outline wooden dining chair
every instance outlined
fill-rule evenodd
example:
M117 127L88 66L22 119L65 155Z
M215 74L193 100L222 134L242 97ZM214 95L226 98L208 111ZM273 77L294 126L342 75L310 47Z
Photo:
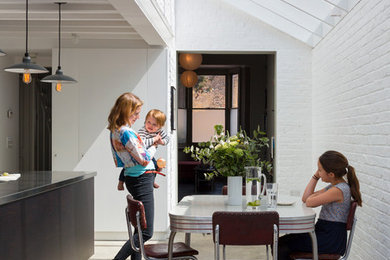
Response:
M134 199L131 195L127 195L127 203L129 205L125 208L130 243L133 249L137 252L141 252L144 259L148 260L152 260L159 259L159 260L168 259L168 244L144 244L142 234L142 230L146 229L147 226L144 207L142 202ZM173 244L173 259L177 260L182 259L192 259L196 260L195 255L198 255L198 251L194 249L182 242L178 242ZM139 246L138 248L134 241L133 229L138 230Z
M353 237L357 219L356 220L355 214L357 206L357 202L352 200L349 212L346 227L348 233L349 230L349 232L346 249L344 255L336 254L319 254L318 257L319 260L347 260L351 249ZM290 258L295 260L302 259L312 259L312 253L306 252L294 252L290 254Z
M226 259L226 245L273 245L273 259L277 259L277 254L279 230L279 215L276 211L240 212L219 211L214 213L212 217L213 233L213 240L215 244L214 252L215 260L219 260L219 245L223 245L223 259ZM267 246L267 259L269 254Z

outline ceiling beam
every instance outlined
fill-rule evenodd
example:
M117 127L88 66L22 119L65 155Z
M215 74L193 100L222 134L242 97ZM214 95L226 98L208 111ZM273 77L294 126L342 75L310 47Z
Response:
M154 0L149 1L129 0L108 0L122 16L125 20L129 22L132 26L141 36L149 45L158 45L165 46L169 44L173 39L174 34L171 29L169 25L164 21L164 17L156 8L153 4Z
M76 27L71 27L61 26L61 32L64 33L68 32L71 33L97 33L120 34L137 34L134 29L133 31L132 29L130 32L128 28L118 28L112 27L108 28L94 27L84 27L80 26ZM32 27L29 30L30 33L41 32L54 32L58 33L58 25L56 26L46 26L42 27L38 26ZM1 26L0 28L0 32L25 32L25 28L19 27L7 27Z
M123 21L123 17L117 13L95 14L97 13L65 13L61 15L63 20L78 20L82 21L95 20L120 21ZM58 20L58 13L29 13L29 21L40 20ZM25 14L21 13L4 13L0 15L0 20L25 20Z
M119 39L142 40L142 37L137 33L115 33L103 32L105 33L99 32L81 32L77 33L71 32L61 32L61 38L64 39L68 38L69 39L73 39L77 38L81 40L82 39L97 39L95 40L104 39L112 39L110 40ZM58 31L52 31L50 32L35 32L29 34L29 39L58 39ZM0 38L6 38L13 39L26 37L24 32L0 32Z
M114 21L90 20L86 21L68 20L61 20L61 27L78 27L78 26L94 28L96 27L101 28L109 28L113 27L118 28L132 28L125 20L119 21ZM50 27L54 26L58 27L58 19L56 20L48 20L44 21L40 20L35 20L29 21L29 26L33 27L37 26L46 27ZM0 20L0 27L25 27L25 20Z
M73 13L118 13L116 9L111 5L107 3L105 4L92 4L75 3L71 4L66 4L61 7L62 13L72 12ZM29 13L56 13L58 16L58 5L53 3L53 2L49 4L45 3L40 3L30 2L28 9ZM19 4L11 3L13 4L5 3L0 3L0 13L7 13L11 12L16 13L25 13L25 4Z
M81 3L96 4L103 4L108 2L108 0L66 0L67 4ZM58 1L54 0L30 0L30 2L42 4L52 4ZM1 3L5 3L9 4L18 3L26 5L25 4L25 0L1 0Z

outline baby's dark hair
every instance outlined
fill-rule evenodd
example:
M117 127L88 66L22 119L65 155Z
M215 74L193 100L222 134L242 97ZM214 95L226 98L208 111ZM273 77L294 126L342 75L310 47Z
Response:
M319 161L321 164L324 170L328 173L332 172L338 178L342 178L347 173L347 178L351 191L352 198L359 204L357 205L362 206L362 202L359 182L356 176L354 167L349 164L347 159L344 155L339 152L335 151L327 151L319 157Z

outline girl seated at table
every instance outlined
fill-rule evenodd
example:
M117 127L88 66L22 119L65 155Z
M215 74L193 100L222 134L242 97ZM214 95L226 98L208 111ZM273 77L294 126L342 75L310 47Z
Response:
M336 253L341 255L345 253L347 237L346 224L351 202L351 196L356 201L359 206L363 206L359 186L359 182L355 174L355 170L348 162L347 158L342 154L336 151L327 151L319 157L317 170L308 183L301 200L309 207L313 207L322 206L318 221L315 226L315 231L317 239L319 253ZM289 254L293 252L312 252L312 246L309 234L290 234L284 236L279 239L278 259L290 259ZM316 186L319 179L330 184L323 189L314 192ZM343 178L347 175L347 181Z

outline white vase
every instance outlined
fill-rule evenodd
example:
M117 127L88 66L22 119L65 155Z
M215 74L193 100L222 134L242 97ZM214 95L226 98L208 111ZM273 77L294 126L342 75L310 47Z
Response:
M236 206L242 204L242 176L228 176L228 180L227 178L228 184L228 192L227 190L228 196L228 205Z

